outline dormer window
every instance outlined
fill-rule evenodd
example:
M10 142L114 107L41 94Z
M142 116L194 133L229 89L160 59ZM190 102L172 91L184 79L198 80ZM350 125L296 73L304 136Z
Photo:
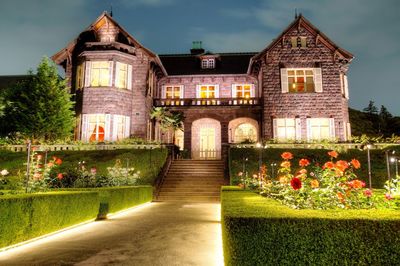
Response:
M215 67L215 58L205 58L201 60L201 65L202 69L214 69Z

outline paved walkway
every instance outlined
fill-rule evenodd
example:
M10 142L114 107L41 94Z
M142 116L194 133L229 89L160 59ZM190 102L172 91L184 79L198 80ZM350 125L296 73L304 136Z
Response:
M138 265L142 266L149 265L223 265L220 220L220 203L176 203L156 202L115 216L108 220L90 223L26 245L0 253L0 265Z

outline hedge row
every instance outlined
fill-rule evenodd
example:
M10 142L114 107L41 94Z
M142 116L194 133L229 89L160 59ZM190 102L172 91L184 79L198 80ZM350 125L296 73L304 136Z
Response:
M331 159L326 153L330 150L324 149L293 149L271 148L262 149L262 163L266 164L268 173L271 177L272 173L271 168L271 163L276 163L274 176L276 176L276 170L282 160L280 156L284 151L290 151L294 156L294 165L297 165L299 159L306 158L314 162L324 163ZM240 172L244 170L251 176L258 172L258 165L260 157L260 149L254 148L232 148L230 151L230 169L231 185L237 185L239 181L237 175ZM386 160L384 150L371 150L372 184L374 188L382 188L387 179ZM354 158L358 159L361 163L361 169L357 170L356 173L361 180L368 181L367 151L352 149L338 151L339 155L338 159L343 160L350 160ZM397 146L388 147L397 151L396 154L400 153L400 148ZM392 175L395 175L394 165L392 165ZM247 161L243 160L247 157Z
M55 192L43 194L34 194L12 195L0 197L0 248L24 241L30 239L49 233L95 218L97 215L99 207L99 200L98 193L94 192L83 192Z
M307 210L294 210L282 205L278 202L261 196L253 192L227 188L223 188L221 196L222 210L222 228L225 264L230 265L400 265L400 218L399 211L393 210L331 210L327 211Z
M46 193L36 194L31 194L9 195L0 197L0 248L14 244L56 231L91 219L100 218L104 218L108 213L112 213L138 205L152 200L152 186L139 186L137 187L122 187L104 188L86 189L82 190L76 189Z

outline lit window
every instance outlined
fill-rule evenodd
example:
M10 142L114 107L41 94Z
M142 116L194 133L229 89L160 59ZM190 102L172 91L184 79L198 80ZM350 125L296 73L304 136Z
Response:
M215 67L215 60L214 58L210 58L208 59L202 59L201 62L201 67L204 69L214 69Z
M82 63L77 66L76 75L76 89L80 89L83 88L83 82L84 70L83 65Z
M88 119L87 132L87 136L89 136L89 142L101 142L105 140L105 115L103 114L89 114L91 115L87 115Z
M184 149L184 132L181 130L179 129L175 131L175 145L177 145L181 151L182 150Z
M216 98L216 86L214 85L201 85L200 88L200 92L199 94L200 98Z
M129 137L129 130L130 126L129 124L130 120L129 117L121 115L114 115L113 122L113 140L114 140L118 141L123 139Z
M234 134L234 141L235 143L250 142L256 142L257 140L257 131L254 125L253 125L249 123L244 123L242 124L241 124L235 129Z
M254 88L252 84L237 84L233 85L233 97L238 98L249 98L254 97Z
M334 126L333 119L331 118L308 118L307 120L307 124L308 130L307 128L308 138L310 140L315 140L330 139L334 137Z
M91 62L91 70L90 75L91 79L90 85L93 87L110 86L110 78L111 68L112 62L106 61L93 61L95 62Z
M116 65L116 82L115 86L118 88L127 89L128 79L128 65L126 64L117 62Z
M289 92L293 93L296 92L315 92L314 75L313 70L311 69L289 69L287 70L288 80Z
M165 98L168 99L177 99L181 98L182 92L182 86L166 86L165 89Z
M275 138L279 140L294 140L299 138L299 136L296 137L296 126L300 126L301 125L296 125L296 119L292 118L277 118L279 119L274 119L274 138Z

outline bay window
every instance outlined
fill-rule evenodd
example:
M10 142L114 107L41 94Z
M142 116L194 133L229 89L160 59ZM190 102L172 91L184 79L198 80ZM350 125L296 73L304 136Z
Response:
M100 87L111 86L112 76L111 78L112 68L112 61L94 61L90 62L86 62L90 70L89 77L90 82L90 86L95 87Z
M85 142L93 142L116 141L121 140L130 136L130 117L121 115L99 114L82 114L82 121L81 140ZM112 126L112 132L111 129L111 124Z

